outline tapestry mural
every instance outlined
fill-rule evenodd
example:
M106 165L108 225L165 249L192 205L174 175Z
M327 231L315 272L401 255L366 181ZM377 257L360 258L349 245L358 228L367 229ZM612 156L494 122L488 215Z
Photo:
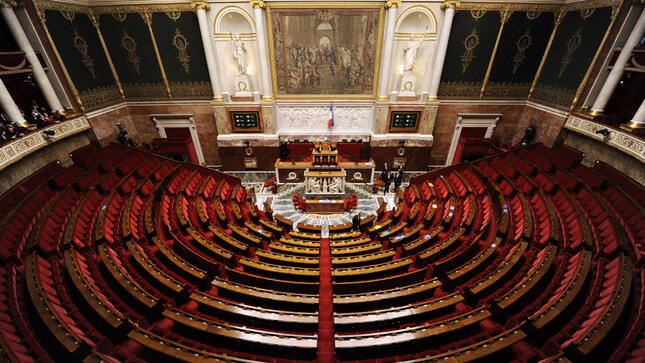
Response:
M274 75L276 95L373 95L376 89L377 69L380 53L379 44L381 24L381 9L346 9L342 8L316 9L270 8L270 40L272 60L275 65Z

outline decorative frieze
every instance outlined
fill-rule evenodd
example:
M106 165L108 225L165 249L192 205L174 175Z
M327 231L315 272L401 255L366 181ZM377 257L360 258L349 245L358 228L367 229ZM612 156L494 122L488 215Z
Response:
M40 129L25 136L0 146L0 170L1 170L42 148L67 137L84 131L90 129L89 123L86 117L82 116L45 128L55 133L54 137L46 137L42 132L44 129Z
M569 116L564 126L567 129L604 143L625 153L637 159L642 163L645 163L645 140L637 137L629 133L616 129L609 129L610 133L606 137L601 134L595 133L599 130L607 129L607 126L603 124L573 116Z

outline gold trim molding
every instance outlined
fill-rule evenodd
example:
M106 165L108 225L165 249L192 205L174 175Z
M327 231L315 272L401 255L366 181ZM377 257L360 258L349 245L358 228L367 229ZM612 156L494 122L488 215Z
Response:
M22 138L10 142L0 147L0 171L29 155L53 143L57 142L70 136L84 131L90 129L89 122L85 116L80 116L46 128L48 130L55 131L55 138L45 139L42 129L36 132L31 133Z
M125 100L123 95L121 94L121 90L114 85L109 85L111 86L100 87L87 90L81 90L80 97L87 112L116 104Z
M534 88L529 101L531 101L544 104L561 110L568 111L571 103L575 95L576 91L575 89L571 89L543 84L537 84Z

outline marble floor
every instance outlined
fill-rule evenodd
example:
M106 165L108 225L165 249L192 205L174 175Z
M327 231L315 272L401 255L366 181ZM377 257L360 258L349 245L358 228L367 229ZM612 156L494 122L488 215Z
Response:
M328 233L327 229L329 225L335 225L351 223L353 215L359 210L363 219L375 213L382 203L387 203L387 210L395 209L394 197L394 193L388 193L384 195L380 193L376 195L365 189L363 184L346 184L347 191L357 195L358 199L357 207L351 211L338 214L327 214L303 213L295 208L292 201L292 196L299 193L300 195L304 195L304 184L300 184L288 185L284 187L276 194L264 188L262 183L242 183L244 187L255 189L256 195L256 205L263 210L265 201L271 206L273 212L293 221L295 226L299 223L322 226L322 234L324 238ZM401 187L405 188L405 184Z

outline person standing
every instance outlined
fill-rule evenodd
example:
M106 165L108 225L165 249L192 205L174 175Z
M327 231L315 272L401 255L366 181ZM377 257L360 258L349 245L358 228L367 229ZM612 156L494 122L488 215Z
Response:
M360 212L359 210L354 216L352 220L353 228L354 231L360 229L361 218L360 216Z
M402 173L399 168L399 172L394 178L395 191L399 188L402 182Z
M382 169L381 178L385 183L385 178L389 171L388 163L385 163Z
M392 178L389 172L388 172L383 175L384 188L384 195L388 192L392 181Z

